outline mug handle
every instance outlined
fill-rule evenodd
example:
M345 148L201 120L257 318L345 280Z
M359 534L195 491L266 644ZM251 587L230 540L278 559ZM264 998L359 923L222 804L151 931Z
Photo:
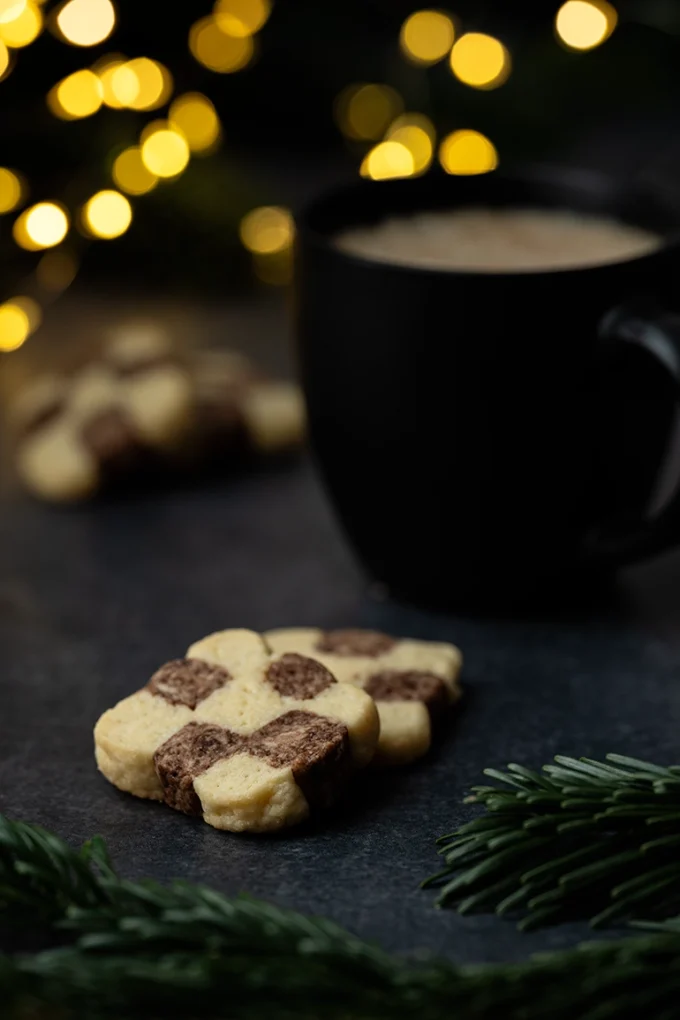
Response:
M620 344L633 344L650 354L666 371L674 388L676 406L680 406L680 316L662 310L628 304L614 309L605 315L599 326L600 352L605 360ZM680 478L669 500L657 515L649 521L641 521L637 527L623 535L608 535L601 533L591 539L589 551L593 558L605 567L620 567L662 552L680 543Z

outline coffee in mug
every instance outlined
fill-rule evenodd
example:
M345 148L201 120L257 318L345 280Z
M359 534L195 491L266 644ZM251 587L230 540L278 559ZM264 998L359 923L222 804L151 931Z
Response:
M298 347L312 443L321 475L346 533L369 574L394 595L412 603L502 610L586 590L618 567L680 543L680 486L657 514L648 512L680 399L680 210L656 191L582 170L545 167L467 177L432 174L401 181L361 182L316 201L299 220L295 307Z
M377 224L355 227L341 232L335 241L342 251L379 261L417 267L470 271L499 272L528 272L544 269L561 269L612 263L638 257L658 249L663 244L661 236L641 228L605 217L555 209L466 207L414 213L410 216L388 218Z

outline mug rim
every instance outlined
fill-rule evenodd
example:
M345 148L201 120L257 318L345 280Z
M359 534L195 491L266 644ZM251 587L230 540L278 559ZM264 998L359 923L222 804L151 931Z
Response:
M383 181L359 180L329 190L318 196L303 209L297 221L297 247L307 246L324 251L343 262L365 270L378 270L445 278L458 277L482 277L511 279L515 281L560 275L571 276L587 273L591 274L618 268L645 265L674 253L680 243L680 215L651 188L643 189L639 183L623 180L603 171L586 167L543 162L527 164L508 170L495 170L485 174L455 176L433 169L417 178L403 178ZM412 195L429 183L442 193L462 181L462 188L471 181L494 181L507 184L545 186L576 195L618 196L622 201L636 197L654 201L658 210L668 214L671 226L667 233L660 233L663 242L660 247L643 254L611 261L560 267L512 270L500 270L434 266L377 259L341 248L331 242L340 226L327 231L315 225L315 220L337 205L357 198L364 199L373 188L380 188L383 196L407 194L406 189L412 189ZM634 218L626 220L615 210L603 209L593 214L620 220L645 229L652 229ZM450 208L473 203L452 201L439 203L429 208ZM577 210L576 204L565 201L563 208ZM538 208L550 207L539 201L534 204ZM534 203L526 199L529 208ZM368 222L357 219L355 223ZM346 225L354 225L350 219Z

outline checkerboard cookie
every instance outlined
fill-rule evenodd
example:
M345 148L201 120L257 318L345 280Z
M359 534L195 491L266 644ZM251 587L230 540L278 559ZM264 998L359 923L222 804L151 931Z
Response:
M101 715L94 732L97 765L106 778L120 789L141 797L161 800L180 811L199 816L216 828L239 831L265 832L293 825L334 800L354 771L370 762L378 741L379 721L371 696L351 685L339 683L322 664L296 653L271 654L261 636L246 630L227 630L210 635L190 647L185 658L170 661L155 672L146 686Z
M380 719L380 736L375 762L399 764L414 760L426 753L430 746L433 726L460 696L458 681L462 660L461 652L452 644L399 639L375 631L355 629L324 631L312 628L293 628L269 631L264 638L274 654L296 653L314 658L325 666L342 682L354 684L364 689L375 701Z
M174 363L160 337L142 334L119 336L104 359L89 364L69 379L48 376L36 379L20 393L11 412L16 440L17 470L26 487L36 495L47 500L66 502L88 497L104 486L148 467L155 458L166 456L189 426L193 400L190 376L179 364Z
M305 419L301 393L295 384L265 379L244 356L228 351L195 351L181 359L174 353L164 332L149 324L139 323L116 331L101 357L70 378L39 377L22 390L10 411L16 439L16 461L19 475L28 489L43 499L65 502L87 498L101 489L144 474L190 476L207 468L224 468L234 463L297 448L304 437Z
M51 501L66 502L88 497L108 482L128 475L145 461L146 457L171 443L182 416L186 414L189 391L178 389L164 407L151 401L138 407L114 372L106 364L92 364L72 378L54 387L52 399L48 399L48 389L42 380L22 394L21 406L15 420L21 423L16 432L16 461L18 473L28 489L38 496Z

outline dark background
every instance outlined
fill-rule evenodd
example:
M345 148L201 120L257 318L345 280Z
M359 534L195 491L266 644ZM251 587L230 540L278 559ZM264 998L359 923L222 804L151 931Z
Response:
M171 5L155 0L121 0L115 32L102 44L85 49L63 44L46 31L29 47L19 52L16 68L0 85L1 162L22 170L30 182L32 199L61 198L74 207L99 188L109 186L111 165L119 150L136 141L143 124L164 114L104 109L94 116L66 123L50 114L44 98L50 87L67 74L112 51L160 60L173 72L176 93L201 90L214 101L223 124L225 142L215 155L193 159L183 176L134 201L134 226L115 243L92 244L82 267L87 279L106 286L124 276L128 285L215 293L240 292L253 282L249 259L237 240L237 222L254 205L280 204L296 208L331 180L355 178L363 155L371 145L345 141L333 117L334 101L343 88L354 82L386 82L401 94L406 108L430 115L441 137L462 126L486 132L498 148L502 165L536 159L598 164L625 174L643 173L672 180L679 163L676 137L680 94L680 9L675 0L618 0L619 25L607 43L587 53L568 51L555 40L553 24L558 2L457 2L451 9L458 31L484 31L499 37L511 51L514 71L505 85L490 92L471 89L454 78L445 59L431 68L415 67L404 58L398 44L400 24L417 5L399 0L276 0L269 21L257 35L255 60L236 74L216 74L200 65L187 50L188 29L195 20L210 13L210 4ZM10 215L0 220L0 269L8 296L37 259L12 244Z

